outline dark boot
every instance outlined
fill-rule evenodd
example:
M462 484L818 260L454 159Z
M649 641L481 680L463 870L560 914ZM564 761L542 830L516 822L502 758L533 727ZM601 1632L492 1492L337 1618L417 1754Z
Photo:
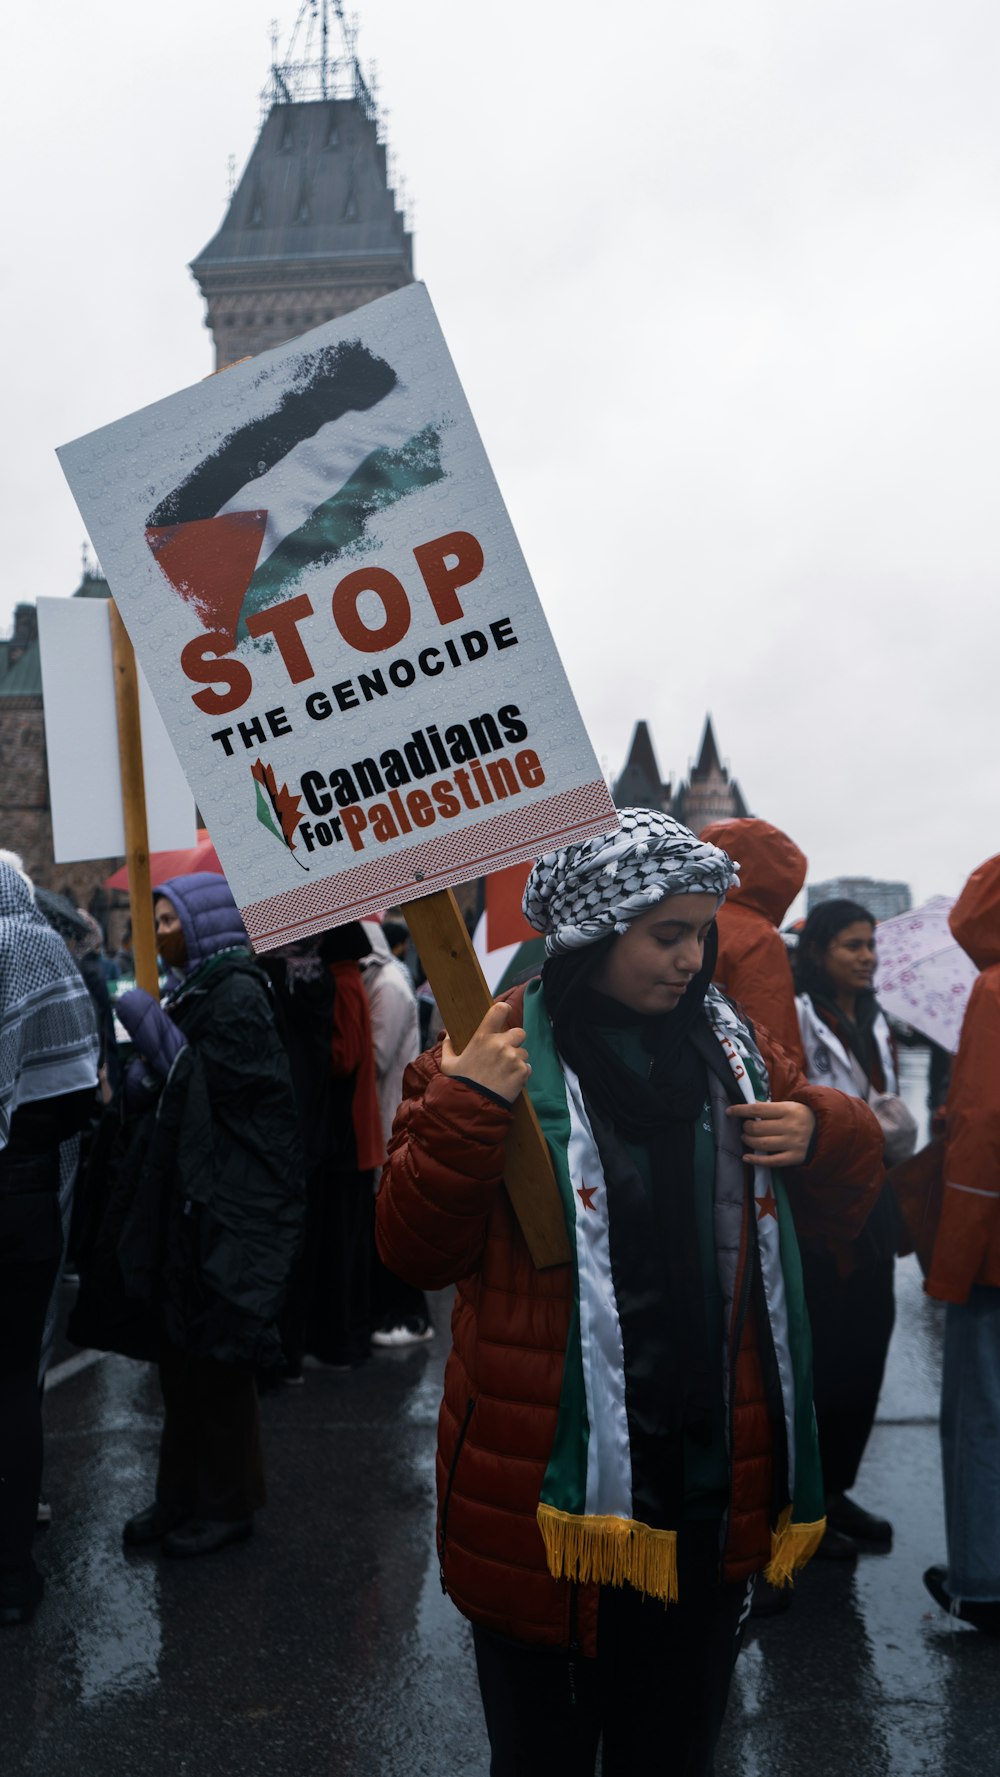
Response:
M126 1522L122 1532L123 1543L129 1547L148 1546L162 1541L165 1536L182 1522L185 1515L182 1510L154 1501L149 1507Z
M977 1601L956 1599L951 1596L946 1587L947 1570L941 1566L933 1566L925 1572L923 1577L926 1588L942 1609L990 1637L1000 1638L1000 1601Z
M865 1510L844 1493L829 1495L826 1502L826 1512L828 1523L833 1529L852 1538L855 1542L885 1549L892 1548L893 1526L889 1521Z
M247 1539L253 1534L254 1522L252 1517L233 1520L190 1519L165 1537L163 1543L163 1553L170 1558L193 1557L212 1553L231 1543Z

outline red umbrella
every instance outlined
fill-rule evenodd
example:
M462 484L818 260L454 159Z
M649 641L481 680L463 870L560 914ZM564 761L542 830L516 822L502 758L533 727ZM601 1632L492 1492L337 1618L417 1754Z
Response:
M225 875L207 829L199 828L196 846L187 849L153 852L150 857L153 886L179 876L202 872L212 872ZM128 866L123 866L105 881L105 888L129 890Z

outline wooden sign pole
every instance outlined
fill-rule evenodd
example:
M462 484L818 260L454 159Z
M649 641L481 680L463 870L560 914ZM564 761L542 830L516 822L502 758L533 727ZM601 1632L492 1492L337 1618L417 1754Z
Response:
M109 601L122 796L136 982L155 998L159 997L158 974L142 751L138 680L133 646L114 601Z
M454 1048L460 1054L494 1002L453 893L447 889L404 904L402 910ZM570 1251L563 1211L545 1139L530 1099L524 1092L515 1103L512 1126L506 1144L505 1184L536 1268L542 1269L568 1262Z

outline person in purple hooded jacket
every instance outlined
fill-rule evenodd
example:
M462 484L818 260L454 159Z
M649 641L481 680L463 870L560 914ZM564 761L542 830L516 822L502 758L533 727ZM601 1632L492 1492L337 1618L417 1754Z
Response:
M255 1367L278 1359L277 1320L304 1220L303 1162L288 1057L277 1025L269 982L253 959L234 898L223 876L205 873L171 879L154 890L158 951L178 982L161 1005L139 988L120 997L116 1010L136 1049L125 1083L142 1160L133 1168L130 1203L115 1244L127 1296L152 1302L159 1336L157 1358L165 1412L154 1501L124 1525L127 1546L161 1543L168 1556L204 1555L252 1534L254 1511L265 1499Z

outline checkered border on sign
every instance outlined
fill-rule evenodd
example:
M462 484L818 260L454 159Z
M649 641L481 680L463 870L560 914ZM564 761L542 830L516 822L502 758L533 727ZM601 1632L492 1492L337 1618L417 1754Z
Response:
M387 855L239 909L255 949L267 950L326 929L332 924L360 919L394 905L419 898L500 867L534 859L553 848L609 830L617 819L606 784L601 780L492 817L481 824Z

